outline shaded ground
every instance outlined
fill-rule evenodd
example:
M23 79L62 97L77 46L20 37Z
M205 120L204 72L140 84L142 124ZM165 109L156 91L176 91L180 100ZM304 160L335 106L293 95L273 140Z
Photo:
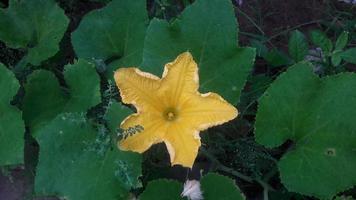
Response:
M326 22L333 22L332 26L337 30L343 27L342 20L343 15L338 11L347 10L349 9L347 5L330 0L245 0L241 7L236 4L236 13L240 26L240 44L246 46L250 44L251 39L264 39L269 48L275 47L286 51L288 42L289 31L297 28L306 34L310 29L321 28L325 28ZM249 164L259 162L258 166L270 165L269 161L263 158L256 157L250 152L259 152L261 156L265 156L265 149L256 145L249 140L247 136L251 136L253 129L251 123L254 119L254 114L247 115L242 119L236 120L231 123L231 130L224 130L214 129L214 131L222 132L225 137L232 141L241 141L236 144L241 152L237 153L229 150L228 146L224 147L224 140L208 135L205 140L212 138L214 142L210 143L211 147L217 148L223 148L224 155L218 156L220 161L227 166L231 166L240 171L248 174L252 173ZM66 63L71 62L75 57L70 41L70 34L77 26L82 16L91 10L102 7L103 4L94 2L87 0L57 0L68 16L71 20L70 26L61 43L61 51L47 62L57 65L50 69L58 73ZM29 163L27 158L26 165L26 170L21 167L11 170L7 174L0 171L0 200L29 200L33 199L32 194L33 179L34 173L33 167L37 163ZM200 155L192 172L188 173L186 169L177 167L171 168L160 168L156 166L169 166L168 154L161 155L162 160L155 162L154 158L146 159L146 162L151 160L155 163L145 163L143 183L161 176L171 177L183 181L187 176L194 177L198 177L200 173L200 169L207 169L213 167L211 161L206 159L207 155ZM4 44L0 42L0 61L8 66L14 65L23 55L22 51L6 48ZM240 187L249 199L261 199L262 188L257 184L250 184L237 179L237 181ZM27 144L26 151L28 157L36 157L38 148L36 143ZM254 71L257 73L264 73L267 65L263 59L257 59ZM156 159L159 152L166 152L163 145L158 145L145 154L146 158L154 154ZM176 0L176 9L171 8L168 14L171 17L179 13L183 8L180 0ZM148 0L148 5L150 16L155 16L154 0ZM280 156L282 151L290 145L287 144L278 151L274 152L267 152L277 158ZM270 182L277 188L282 187L279 183L278 176ZM1 0L2 5L7 5L9 1ZM40 200L53 200L53 198L43 198ZM216 155L220 155L217 150Z

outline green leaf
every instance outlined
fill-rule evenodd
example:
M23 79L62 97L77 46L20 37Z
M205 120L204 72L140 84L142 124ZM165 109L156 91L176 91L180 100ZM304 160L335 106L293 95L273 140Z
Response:
M120 123L127 117L131 114L133 113L133 111L127 107L115 101L111 101L113 102L110 102L106 113L105 116L105 118L108 124L108 126L112 133L116 133L117 129L119 129Z
M242 93L239 104L238 103L239 113L241 115L255 115L255 110L254 106L252 106L262 95L269 86L273 80L272 79L272 78L264 74L259 74L257 75L250 75L248 79L246 90ZM252 110L252 114L250 110Z
M213 91L218 93L232 103L237 103L241 92L255 59L255 49L238 47L237 42L238 28L232 3L228 0L197 0L183 11L182 16L171 23L166 21L157 19L153 19L148 28L145 43L143 63L142 69L160 76L162 73L164 64L170 62L183 52L190 51L199 67L200 85L201 93Z
M268 52L265 58L268 63L269 64L273 66L271 67L278 67L287 65L291 64L291 60L290 59L284 52L280 51L277 49L272 49L272 50Z
M82 60L79 60L72 65L65 66L64 78L69 89L62 88L56 79L56 77L51 72L44 70L38 70L31 74L28 78L27 84L25 86L25 93L23 109L25 120L35 135L36 130L50 121L62 112L84 112L101 102L100 87L100 80L98 75L95 70L94 66L86 61Z
M342 59L346 61L347 62L354 64L356 64L356 48L352 48L348 49L341 53L341 55Z
M348 42L349 34L347 31L343 31L345 32L341 33L336 42L335 49L336 50L342 50L346 46Z
M139 199L142 200L179 200L183 199L179 196L183 190L183 186L179 182L171 180L160 179L149 182L144 192L140 195Z
M342 60L341 54L343 53L341 52L336 52L338 51L334 52L333 53L331 59L333 66L339 66Z
M24 123L22 120L22 113L15 107L10 105L10 103L20 87L18 82L13 73L9 70L0 62L0 126L0 165L11 165L22 164L24 161L23 154L24 156L24 136L25 128Z
M96 142L97 133L86 120L83 114L61 114L40 130L36 138L40 146L39 159L35 180L35 190L37 195L54 195L72 200L121 200L128 199L129 189L139 186L138 178L141 173L141 156L135 153L119 151L116 147L110 148L102 155L96 151L98 145Z
M250 45L255 48L256 48L256 55L260 57L265 57L267 54L268 53L268 49L264 43L258 40L253 39L250 41Z
M8 9L0 9L0 27L7 27L0 30L0 40L4 41L9 47L16 48L26 48L27 54L24 59L29 63L36 65L40 65L42 61L46 60L55 54L59 49L59 43L63 36L68 26L69 20L65 15L63 10L57 6L54 0L10 0Z
M146 8L146 1L142 0L128 1L118 0L114 0L107 4L107 6L101 9L93 11L84 16L79 26L72 35L72 43L75 51L78 57L96 61L102 61L108 64L113 61L117 61L107 69L107 71L111 77L113 71L119 67L124 66L136 66L140 64L142 60L142 55L143 43L146 30L146 26L148 22L148 18Z
M239 188L235 184L233 180L227 177L214 173L209 173L202 178L200 182L201 186L201 189L204 200L242 200L246 198L240 193ZM183 199L180 195L183 191L182 184L176 181L160 179L149 182L145 190L140 197L141 200L150 200L154 199L161 200L179 200Z
M302 61L308 53L308 48L309 50L308 44L305 37L303 33L297 30L295 30L292 34L289 40L288 49L289 47L289 53L296 63L297 62Z
M203 195L205 200L217 200L215 199L224 200L241 200L245 199L243 195L241 194L239 189L235 184L233 180L227 177L213 173L210 173L206 175L201 179L201 184Z
M255 127L255 135L257 142L271 148L279 146L289 139L295 143L290 149L280 160L278 164L282 183L291 191L320 198L330 198L334 195L351 187L356 184L356 125L355 121L356 111L356 74L350 73L345 73L327 77L321 79L312 72L312 65L305 63L300 63L290 68L273 83L260 100Z
M338 196L333 199L335 200L354 200L356 199L351 196L341 195L343 196Z
M319 30L315 30L311 32L311 39L314 45L318 46L319 47L323 50L324 53L327 53L332 51L333 47L332 41L327 37L325 33Z

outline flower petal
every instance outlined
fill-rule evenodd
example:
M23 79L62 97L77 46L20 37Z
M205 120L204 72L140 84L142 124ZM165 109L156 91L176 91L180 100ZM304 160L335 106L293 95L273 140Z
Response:
M129 104L135 104L136 109L140 110L150 111L153 109L157 111L161 109L161 105L159 99L155 94L158 89L160 85L160 79L152 74L145 73L136 68L119 68L115 73L114 77L117 85L120 91L120 94L124 103Z
M179 164L185 167L193 168L192 167L198 152L198 150L201 144L199 134L199 132L195 130L189 128L180 123L172 123L168 129L166 134L164 138L164 141L168 150L170 156L171 164L174 165Z
M118 145L121 150L130 150L135 152L142 153L152 146L152 145L157 143L162 142L162 138L167 130L167 125L163 122L162 118L155 116L151 116L148 114L144 114L132 114L122 122L121 127L122 129L127 130L131 129L134 130L138 125L143 129L134 131L135 133L128 137L119 141Z
M233 106L227 102L220 96L214 93L208 93L204 94L198 94L193 97L189 98L184 104L181 113L182 120L186 121L186 122L191 124L191 126L201 131L213 126L219 125L229 121L237 117L238 113L237 109Z
M170 106L177 106L181 99L183 98L182 95L196 93L199 86L199 82L198 69L197 65L193 59L192 55L188 51L179 55L176 60L170 63L166 64L162 77L162 84L161 89L165 94L164 96L168 99Z

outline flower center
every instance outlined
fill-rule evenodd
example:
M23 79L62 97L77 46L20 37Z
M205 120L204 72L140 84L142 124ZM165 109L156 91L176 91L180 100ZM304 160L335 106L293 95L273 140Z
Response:
M174 121L177 117L177 113L176 109L172 108L168 108L164 111L163 115L164 119L166 119L168 121Z

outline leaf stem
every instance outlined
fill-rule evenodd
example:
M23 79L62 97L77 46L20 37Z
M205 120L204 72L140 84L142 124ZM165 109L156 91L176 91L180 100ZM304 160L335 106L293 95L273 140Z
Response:
M17 78L22 79L22 77L21 77L25 68L26 67L28 63L27 59L27 55L26 55L14 66L13 70Z
M250 21L253 26L263 35L265 35L265 34L261 27L257 25L257 23L247 14L240 9L238 8L240 7L234 6L238 11L240 13L249 21Z
M226 166L221 163L203 147L201 147L200 150L201 153L208 159L216 165L216 169L227 173L237 177L247 182L251 183L255 182L254 181L258 183L263 187L264 191L264 198L265 200L267 199L268 200L268 192L269 190L274 191L273 187L272 187L265 181L259 178L253 178L245 175L233 169ZM274 175L274 171L272 174Z
M202 154L203 153L206 158L207 158L217 166L217 169L222 171L233 175L240 178L245 181L251 183L253 182L253 180L252 178L245 175L228 167L227 167L220 163L220 161L219 161L204 148L202 146L200 150Z
M313 21L312 21L300 24L290 28L287 28L287 29L276 34L269 37L267 41L271 41L273 39L291 31L292 30L300 28L304 26L312 25L313 24L317 24L323 21L321 20L315 20Z
M217 169L227 173L231 174L244 180L250 183L252 183L254 180L252 178L245 175L239 172L232 169L221 164L218 164L218 165Z

